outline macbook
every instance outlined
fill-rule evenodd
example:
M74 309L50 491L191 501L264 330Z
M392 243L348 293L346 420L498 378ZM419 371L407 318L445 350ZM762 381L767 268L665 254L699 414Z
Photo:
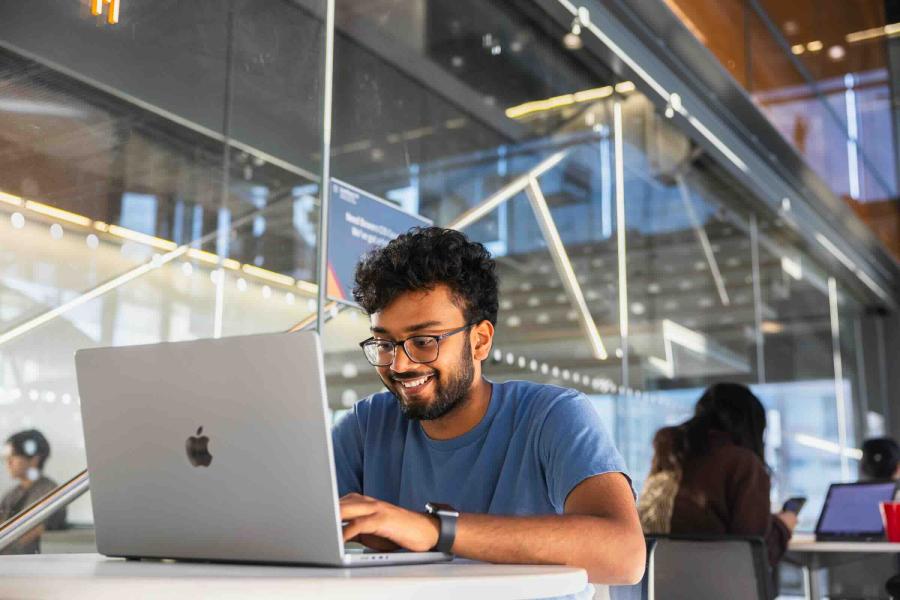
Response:
M883 523L878 503L893 500L896 486L895 482L859 482L857 483L837 483L831 485L817 523L815 532L817 540L825 541L830 540L859 541L883 539L884 535Z
M350 551L343 543L320 342L315 332L237 337L78 351L75 356L98 552L108 556L269 563L307 564L344 567L442 561L452 557L440 552L392 552Z

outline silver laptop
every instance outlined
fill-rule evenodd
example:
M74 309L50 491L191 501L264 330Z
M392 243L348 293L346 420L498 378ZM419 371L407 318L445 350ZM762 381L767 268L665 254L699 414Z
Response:
M376 552L346 549L343 543L320 342L315 332L238 337L77 351L75 355L98 551L107 556L274 563L296 563L343 567L443 561L452 557L441 552Z

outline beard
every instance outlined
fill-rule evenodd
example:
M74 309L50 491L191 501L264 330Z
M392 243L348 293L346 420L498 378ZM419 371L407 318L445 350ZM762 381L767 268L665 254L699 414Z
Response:
M407 418L415 420L433 420L443 417L465 402L474 378L474 360L471 355L470 341L466 338L465 345L454 372L446 376L446 382L440 372L436 371L431 372L434 389L434 397L432 401L426 404L407 402L400 391L402 387L400 381L391 379L388 386L398 400L402 412ZM403 379L417 379L422 374L416 374Z

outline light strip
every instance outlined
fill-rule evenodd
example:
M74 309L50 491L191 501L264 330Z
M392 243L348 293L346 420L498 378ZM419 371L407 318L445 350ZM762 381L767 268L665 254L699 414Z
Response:
M683 176L680 174L676 176L676 180L680 193L682 202L703 251L708 264L721 302L723 306L730 306L730 300L716 259L707 234L705 230L702 226L697 216L691 201L689 189L685 181Z
M823 246L846 267L855 273L857 270L856 264L833 243L821 233L815 233L815 239Z
M30 200L25 200L25 208L38 213L82 226L90 227L92 222L89 218L41 203Z
M862 450L857 448L841 448L840 444L817 437L801 433L793 435L795 443L808 447L824 451L833 454L855 460L861 460L863 455Z
M139 277L150 271L159 267L173 260L187 251L188 246L182 246L164 255L158 259L149 261L123 274L100 285L68 302L54 308L0 335L0 345L5 343L49 321L66 312Z
M629 332L629 323L627 281L625 204L624 187L624 153L622 111L621 102L615 102L614 107L614 157L615 171L615 197L617 232L618 288L619 302L620 336L623 344L627 343ZM623 364L627 364L628 357L623 346ZM624 380L623 384L627 385L628 381Z
M508 118L515 119L531 114L555 109L580 103L599 100L611 96L614 88L610 86L595 88L535 101L526 102L506 109L505 113ZM632 91L636 88L632 82L622 82L616 86L615 90L621 93Z
M307 281L301 280L296 281L296 287L315 296L318 292L318 285Z
M215 281L216 291L215 295L214 318L214 325L213 338L217 339L221 338L223 329L224 305L225 274L223 268L217 268L213 273L217 274Z
M834 277L828 277L828 285L831 329L832 337L832 348L834 371L835 398L837 415L837 424L839 444L842 452L841 459L842 476L844 480L848 480L850 475L848 459L842 450L847 447L847 438L846 405L844 393L844 387L842 361L840 343L839 317L836 281Z
M538 177L561 161L567 156L570 150L563 150L552 155L524 174L514 180L487 198L480 204L465 212L446 226L451 229L460 230L479 220L498 206L522 191L528 186L530 179Z
M188 252L188 256L206 263L214 265L218 265L219 261L219 256L213 253L201 250L195 248L191 248Z
M75 298L5 332L0 335L0 345L5 343L93 299L175 259L179 256L187 254L193 258L208 263L219 263L219 256L187 245L179 246L174 242L148 235L115 225L110 225L101 221L94 221L93 226L96 230L141 243L168 250L168 253L154 259L104 283L80 295ZM64 213L70 217L69 221L76 217L84 218L88 227L91 223L90 219L33 201L26 201L14 195L0 191L0 201L17 206L22 206L28 203L30 209L40 213L43 208L46 215L65 219L60 213ZM315 295L318 289L316 284L304 281L295 281L291 277L255 267L248 264L249 269L245 270L248 274L279 283L296 286L300 289ZM232 270L241 270L241 262L230 258L221 259L222 266ZM238 227L256 216L260 210L240 218L231 224L231 229ZM202 245L218 233L213 232L193 242L194 245Z
M721 152L740 169L746 173L749 169L742 159L741 159L700 121L695 116L689 116L688 121Z
M270 271L253 265L245 264L242 267L242 271L246 273L271 282L287 286L293 286L295 282L294 278L289 276Z
M794 279L799 281L803 279L802 265L799 258L795 260L786 256L781 256L781 267L783 271Z
M857 270L857 275L861 281L884 300L890 303L890 296L865 272L861 270Z
M14 206L19 207L23 206L24 202L21 197L3 192L0 192L0 201Z
M900 22L889 24L882 27L868 29L847 34L845 38L848 43L855 43L875 39L886 36L891 37L900 33Z
M213 265L218 265L219 263L220 256L217 254L205 251L195 248L191 248L188 253L188 256L194 259ZM241 264L239 261L229 258L224 258L222 261L222 266L231 270L241 270Z
M846 88L845 93L845 103L847 126L847 142L848 172L850 195L853 200L859 200L861 193L860 183L857 111L856 94L853 88L854 80L852 74L847 74L844 79Z
M161 249L171 251L179 246L174 242L139 232L116 225L108 225L108 232L113 235L126 239L155 247Z
M606 360L608 355L586 302L583 293L557 229L541 189L536 179L530 178L526 192L547 244L550 253L570 300L574 305L579 315L581 324L593 352L594 357L600 360Z
M834 244L821 233L816 233L815 239L842 263L846 267L854 273L861 281L886 302L890 302L890 296L864 271L856 266L856 264Z

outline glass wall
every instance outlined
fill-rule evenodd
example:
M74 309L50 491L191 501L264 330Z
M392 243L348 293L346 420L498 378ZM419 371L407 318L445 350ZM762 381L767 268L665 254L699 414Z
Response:
M0 9L0 328L0 442L18 430L37 428L52 446L45 474L61 483L86 467L73 355L78 348L173 341L287 329L315 311L315 260L322 131L321 109L324 41L321 5L239 1L215 2L124 2L116 25L89 13L89 2L6 4ZM84 497L68 509L71 526L91 525L90 501ZM4 468L0 481L2 493L14 485Z
M900 202L898 198L898 161L891 80L897 78L900 65L892 63L888 47L898 25L889 4L879 0L862 0L852 4L836 0L815 0L804 2L726 0L666 0L666 4L751 96L768 119L834 193L845 200L898 258L900 254Z
M495 380L523 378L580 389L591 398L621 448L639 490L649 467L651 438L658 427L686 420L705 386L719 380L752 384L769 409L768 461L775 474L774 501L802 492L812 499L806 515L816 515L826 481L855 478L862 389L853 322L865 305L811 257L781 216L760 212L763 204L638 91L534 5L408 0L393 3L336 1L330 174L484 243L497 259L501 283L500 321L486 375ZM85 467L72 353L83 347L159 342L285 330L315 314L324 87L324 2L179 2L132 1L123 6L118 26L91 15L86 2L51 8L39 24L24 7L0 7L0 437L31 426L44 431L54 448L47 473L60 482ZM353 308L329 313L324 333L329 406L339 412L382 386L356 344L368 335L368 318ZM90 526L90 504L83 499L69 511L71 524ZM2 490L14 483L0 474Z

